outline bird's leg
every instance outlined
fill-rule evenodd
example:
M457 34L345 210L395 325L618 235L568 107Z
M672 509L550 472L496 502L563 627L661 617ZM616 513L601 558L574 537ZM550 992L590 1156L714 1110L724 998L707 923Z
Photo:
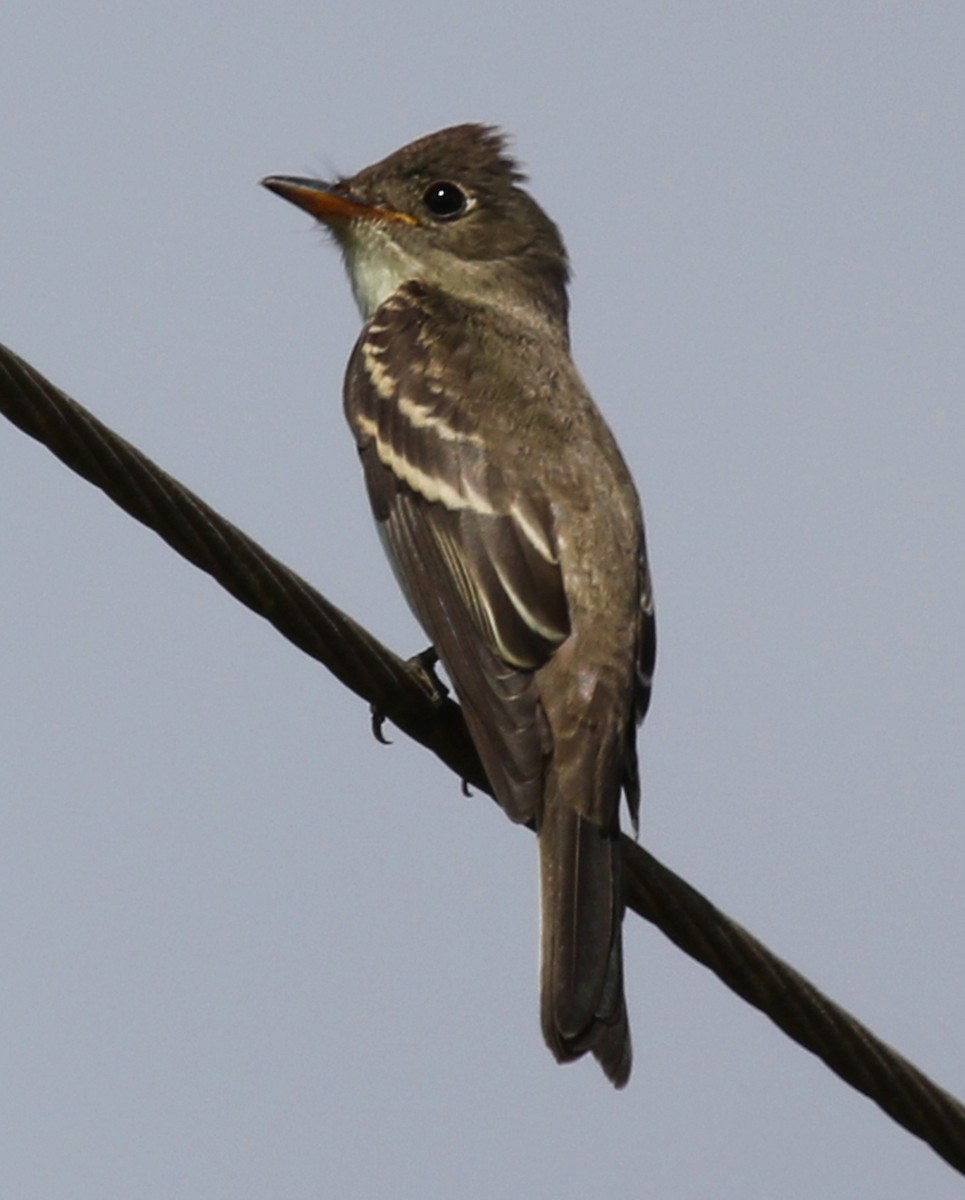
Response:
M435 667L440 658L432 645L408 659L407 664L411 671L416 674L433 703L438 704L449 695L449 689L439 678L435 671ZM371 726L373 734L377 741L384 745L390 745L391 741L383 734L383 727L388 715L374 704L371 709Z
M407 660L409 667L418 674L429 690L434 703L439 703L449 695L449 689L436 674L435 668L439 661L439 656L434 646L430 645L426 649Z

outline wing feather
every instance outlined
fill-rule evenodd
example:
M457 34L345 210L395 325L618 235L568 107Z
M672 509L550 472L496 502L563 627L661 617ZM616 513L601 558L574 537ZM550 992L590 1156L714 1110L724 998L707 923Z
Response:
M530 820L538 813L543 768L548 747L532 675L570 634L570 619L555 543L552 508L533 479L507 479L450 386L436 348L424 335L424 323L413 316L419 293L403 290L384 304L361 336L349 364L345 388L346 413L357 438L373 509L402 588L449 672L484 763L503 806L515 820Z

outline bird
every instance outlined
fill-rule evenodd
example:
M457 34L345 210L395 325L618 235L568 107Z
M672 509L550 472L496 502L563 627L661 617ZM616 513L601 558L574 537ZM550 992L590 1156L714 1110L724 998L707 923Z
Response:
M636 736L650 699L656 644L652 592L640 501L625 459L571 360L568 320L569 262L559 229L523 186L528 180L510 151L508 136L494 125L466 123L421 137L354 175L329 181L286 175L266 176L262 185L316 218L339 246L364 325L345 369L343 397L377 527L403 592L450 679L496 799L509 818L537 832L540 887L540 1019L545 1042L560 1063L592 1053L616 1088L629 1080L633 1056L623 979L622 924L625 907L620 812L624 796L633 828L638 831L640 794Z

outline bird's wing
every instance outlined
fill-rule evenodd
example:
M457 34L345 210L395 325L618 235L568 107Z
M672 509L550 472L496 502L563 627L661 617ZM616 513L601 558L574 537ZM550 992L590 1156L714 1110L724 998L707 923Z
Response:
M636 633L636 664L631 724L625 734L622 784L634 829L638 830L641 793L634 726L642 722L649 707L656 654L656 631L652 587L646 553L645 543L641 542L638 563L639 591L640 597Z
M357 438L372 507L402 587L446 667L462 703L474 739L501 804L516 821L537 816L543 767L548 747L531 676L570 633L569 613L556 547L552 509L535 480L507 479L468 413L413 308L416 301L401 294L384 304L361 336L349 364L345 386L346 412Z

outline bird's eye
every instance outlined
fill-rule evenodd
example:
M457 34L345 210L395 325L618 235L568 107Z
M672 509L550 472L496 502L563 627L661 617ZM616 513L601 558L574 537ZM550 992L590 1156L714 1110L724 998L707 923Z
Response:
M469 206L469 199L463 190L456 184L446 181L439 181L431 184L424 193L423 200L426 207L433 216L440 220L451 220L464 214Z

